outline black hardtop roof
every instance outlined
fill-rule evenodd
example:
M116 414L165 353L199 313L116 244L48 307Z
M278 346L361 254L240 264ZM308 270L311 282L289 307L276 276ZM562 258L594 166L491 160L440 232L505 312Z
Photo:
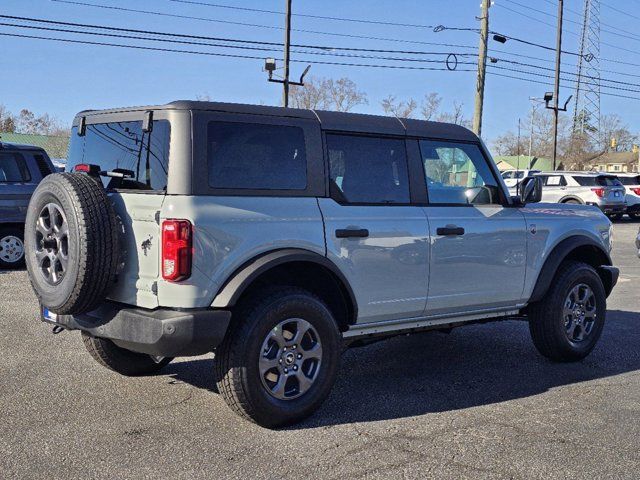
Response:
M23 144L8 143L0 141L0 152L11 150L31 151L46 152L42 147Z
M426 137L465 141L478 141L476 135L461 125L410 119L401 119L394 117L331 111L300 109L248 104L180 100L161 105L129 107L101 110L86 110L78 113L73 124L78 125L80 117L128 112L164 110L194 110L248 114L317 120L324 130L344 131L393 135L405 135L419 137Z

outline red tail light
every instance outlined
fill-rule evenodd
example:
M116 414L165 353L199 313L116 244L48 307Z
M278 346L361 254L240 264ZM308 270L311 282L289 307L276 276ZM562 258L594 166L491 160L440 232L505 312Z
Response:
M631 190L635 193L633 194L640 196L640 188L633 188Z
M178 282L189 278L191 274L192 254L192 224L187 220L178 220L173 219L163 221L162 226L162 273L163 279L174 282Z
M592 188L591 190L599 197L601 198L605 196L605 189L603 188Z

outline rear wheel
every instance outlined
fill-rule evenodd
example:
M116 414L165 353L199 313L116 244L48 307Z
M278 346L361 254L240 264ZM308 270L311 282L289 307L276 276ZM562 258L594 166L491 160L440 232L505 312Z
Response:
M23 229L16 227L4 227L0 229L0 268L18 268L24 266L24 244Z
M241 416L265 427L273 428L295 423L312 414L328 396L337 376L341 348L340 335L335 321L326 305L318 298L305 290L297 288L281 288L260 294L235 314L232 326L222 344L216 351L215 372L218 388L229 407Z
M150 355L134 352L117 346L110 340L102 338L93 337L82 331L82 338L86 349L99 364L122 375L129 376L135 376L150 375L156 373L172 361L173 357L155 357Z
M595 346L603 330L606 314L606 296L602 281L592 266L580 262L571 261L561 264L549 290L542 300L529 306L529 326L534 344L541 354L555 361L567 362L580 360L587 356Z
M577 200L573 199L570 199L566 200L562 203L569 204L574 204L578 205L582 203L581 202Z

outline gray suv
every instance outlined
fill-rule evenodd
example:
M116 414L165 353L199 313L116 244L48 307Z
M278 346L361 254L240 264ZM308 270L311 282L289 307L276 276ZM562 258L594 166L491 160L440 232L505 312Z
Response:
M577 361L588 355L601 335L606 315L606 300L619 276L611 261L611 223L597 207L537 203L542 189L540 179L526 178L517 197L511 197L482 141L464 127L439 123L343 113L233 104L179 101L167 105L80 112L74 120L68 167L74 172L51 175L38 188L29 205L26 233L28 275L42 306L42 319L54 325L54 330L80 330L86 349L102 365L126 376L156 373L176 357L215 353L214 376L221 394L234 412L261 425L275 427L294 423L313 413L327 397L338 374L340 354L345 346L366 344L385 337L513 318L527 319L535 347L554 361Z
M0 142L0 268L16 268L24 265L24 254L23 235L25 218L30 197L38 184L44 177L56 171L44 149L37 147L4 143Z

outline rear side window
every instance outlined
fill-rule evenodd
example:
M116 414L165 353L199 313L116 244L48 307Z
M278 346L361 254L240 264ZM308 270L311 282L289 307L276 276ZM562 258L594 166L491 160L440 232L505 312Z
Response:
M0 153L0 183L14 183L27 182L31 180L31 176L23 157L21 155L12 153Z
M617 177L611 176L574 176L574 179L582 186L600 186L604 187L613 186L620 186L622 185L620 181Z
M631 177L619 177L620 182L624 185L634 186L636 185L640 185L640 176L635 176Z
M302 128L293 126L209 121L207 136L209 184L212 188L231 189L274 190L304 190L307 185L307 164L304 132Z
M37 165L38 169L41 174L42 178L43 178L52 173L52 172L43 155L41 154L34 154L33 157Z
M127 175L124 179L102 176L103 185L109 189L166 190L169 153L170 127L169 122L165 120L154 121L151 132L142 132L142 121L119 122L103 123L86 125L85 135L79 137L75 128L72 133L66 169L71 172L76 165L82 163L98 165L102 171L118 171Z
M329 159L332 197L340 201L351 203L382 204L405 204L410 203L410 194L406 150L404 140L398 139L353 136L330 134L326 136Z

